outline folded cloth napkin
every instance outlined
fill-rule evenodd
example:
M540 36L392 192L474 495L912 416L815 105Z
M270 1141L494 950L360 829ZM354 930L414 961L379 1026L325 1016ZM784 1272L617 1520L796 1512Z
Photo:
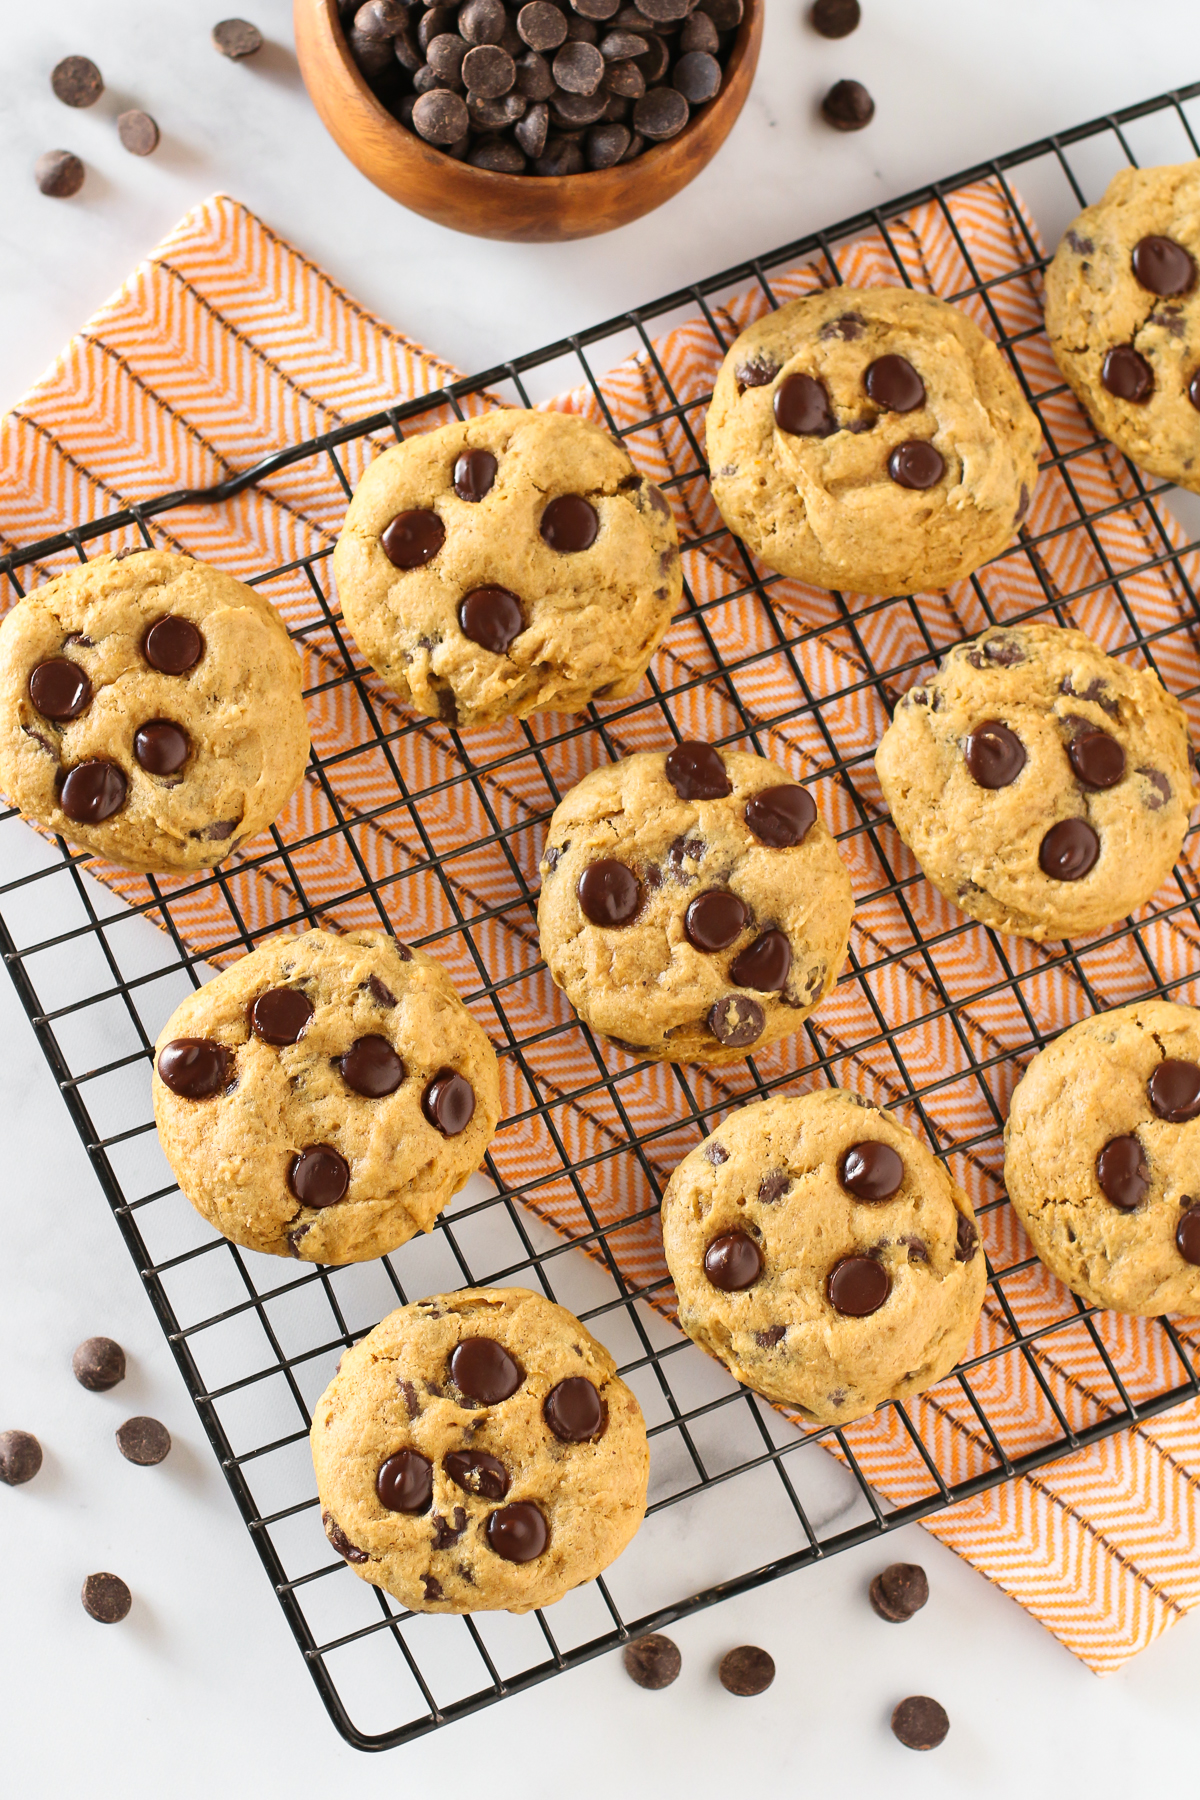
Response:
M651 672L684 734L736 740L746 731L727 684L733 678L762 748L817 791L823 815L842 838L858 898L850 970L802 1035L756 1059L762 1076L822 1082L815 1044L835 1079L901 1111L941 1149L976 1203L993 1271L1013 1271L989 1290L972 1358L984 1357L901 1412L891 1408L846 1430L838 1445L889 1503L906 1506L1120 1411L1118 1381L1134 1399L1179 1384L1196 1333L1109 1314L1081 1321L1070 1295L1038 1265L1003 1195L1000 1123L1031 1046L1030 1019L1045 1033L1147 991L1145 948L1180 999L1200 1001L1194 920L1181 905L1200 885L1185 859L1189 893L1161 895L1137 927L1061 954L1060 947L992 941L926 885L884 814L870 759L898 690L928 671L934 652L988 623L1049 607L1117 651L1141 628L1167 681L1195 711L1200 669L1191 596L1163 555L1180 541L1108 446L1099 446L1055 370L1042 329L1035 231L1018 200L990 179L838 246L837 271L854 285L911 284L961 300L985 331L1006 333L1055 441L1027 522L1038 547L1017 549L947 594L866 606L849 620L832 597L787 580L772 582L773 621L746 583L746 565L715 511L699 462L704 406L726 341L770 303L757 282L673 320L608 375L548 403L625 429L634 459L671 493L693 606L673 624ZM405 714L369 672L347 684L327 560L285 568L334 544L349 484L389 438L385 433L287 467L225 505L178 508L151 522L152 538L249 577L284 568L263 587L299 635L315 747L321 758L272 833L241 847L218 882L91 868L132 903L153 910L164 894L186 946L221 963L278 926L379 924L379 910L443 961L502 1051L506 1126L495 1142L494 1170L508 1191L573 1238L603 1226L622 1274L671 1317L674 1307L654 1215L654 1188L696 1139L674 1074L590 1043L540 964L528 898L553 798L606 756L667 743L660 703L610 708L607 730L564 737L555 718L458 734ZM457 372L368 312L236 201L217 195L184 218L13 411L0 432L0 533L5 551L177 487L213 485L265 455L444 386ZM926 1527L1014 1597L1098 1673L1113 1670L1199 1602L1200 1404L1191 1402L936 1514ZM741 1069L687 1072L691 1096L705 1110L736 1105L751 1077ZM819 256L771 275L776 299L802 295L835 279ZM133 527L89 544L91 554L144 542ZM599 1056L622 1074L619 1108L599 1079ZM71 555L19 573L30 586L71 563ZM480 986L481 968L503 983L503 1015ZM902 1020L898 1062L880 1029ZM831 747L853 770L853 781L831 775ZM1030 1348L1013 1336L1060 1322ZM444 405L420 418L418 429L452 416ZM824 736L807 699L820 698ZM963 247L988 287L976 287Z

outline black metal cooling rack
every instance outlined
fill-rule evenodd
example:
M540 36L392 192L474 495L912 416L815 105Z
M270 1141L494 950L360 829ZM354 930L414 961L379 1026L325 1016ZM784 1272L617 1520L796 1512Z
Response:
M128 906L87 876L87 860L0 815L6 881L0 887L2 953L297 1641L338 1730L361 1749L397 1745L699 1609L1029 1471L1200 1392L1185 1341L1163 1319L1163 1379L1133 1396L1104 1335L1103 1320L1075 1301L1054 1323L1023 1326L1009 1293L1032 1259L988 1269L1001 1335L954 1376L976 1420L984 1467L948 1480L908 1407L894 1409L925 1476L923 1491L892 1507L876 1494L842 1431L802 1432L728 1379L650 1307L655 1288L623 1273L616 1235L653 1213L662 1182L655 1150L680 1124L635 1130L625 1103L639 1068L583 1035L614 1129L591 1154L572 1156L561 1125L563 1100L540 1079L532 1047L577 1021L522 1035L510 1020L512 982L489 979L474 929L499 912L532 924L536 859L516 853L518 834L535 843L558 797L546 757L581 733L599 733L611 754L623 720L656 708L666 742L693 676L548 732L523 736L546 781L545 806L503 823L486 783L505 759L473 766L470 740L445 731L514 879L514 899L466 911L452 865L480 845L439 850L421 818L446 783L419 787L406 754L419 720L385 729L366 675L347 654L322 578L323 549L297 562L315 597L314 623L338 648L341 683L353 683L415 825L454 922L422 941L466 940L479 983L467 1000L489 1006L500 1054L513 1059L557 1163L547 1176L509 1184L489 1157L494 1192L470 1186L427 1239L377 1264L322 1270L248 1256L201 1227L156 1163L146 1064L157 1028L199 973L177 916L206 884L219 886L233 927L226 951L253 944L227 872L167 890L148 877L145 902ZM319 1527L306 1439L309 1411L342 1350L396 1303L442 1287L525 1280L572 1307L611 1345L646 1409L653 1448L651 1507L636 1544L603 1578L535 1617L428 1618L406 1614L332 1558ZM1068 969L1095 1007L1091 955L1120 939L1137 946L1146 994L1178 991L1154 960L1154 921L1200 922L1196 880L1185 858L1159 907L1082 948L1067 942L1024 966L990 933L996 980L976 994L952 994L941 952L974 925L959 918L923 939L913 920L914 871L897 873L877 816L858 793L867 757L841 749L831 708L859 690L883 695L936 653L932 636L910 601L924 644L916 661L879 668L867 650L868 621L887 601L804 628L774 602L775 581L747 560L732 593L688 608L713 660L705 675L732 709L735 737L760 747L762 724L743 692L757 655L719 658L710 626L715 607L752 593L796 675L800 698L787 719L810 716L824 745L824 774L854 798L855 818L842 840L869 839L882 880L860 903L896 901L912 936L844 973L868 998L870 1029L835 1053L809 1021L797 1070L767 1075L750 1061L748 1099L801 1075L831 1081L849 1053L890 1047L898 1089L941 1155L997 1152L1002 1124L993 1078L999 1065L1042 1044L1031 983L1048 969ZM1021 191L1050 243L1122 163L1176 161L1200 152L1187 111L1200 83L1011 153L434 394L278 452L215 489L164 494L0 558L0 572L19 595L21 568L135 529L152 545L150 522L171 508L221 502L283 470L306 464L350 493L338 448L356 439L420 426L424 415L487 390L531 401L541 372L558 388L581 382L603 406L598 374L633 348L648 355L667 404L623 433L678 420L702 469L694 428L704 402L674 393L650 335L691 313L723 343L719 297L756 282L772 304L771 273L811 256L838 280L838 245L874 227L907 280L888 222L922 203L941 209L971 277L956 299L981 298L1014 362L1028 331L1008 333L946 203L965 186L1022 170ZM951 1142L932 1115L948 1076L913 1073L876 997L876 979L907 959L920 965L933 998L921 1026L948 1020L988 1112L985 1130ZM1061 471L1134 646L1153 667L1164 633L1144 628L1126 590L1146 570L1169 569L1200 624L1186 553L1161 510L1166 488L1129 470L1129 500L1145 524L1147 556L1138 568L1115 571L1070 472L1095 441L1059 448L1047 406L1064 390L1032 393L1052 465ZM1049 1437L1015 1453L974 1391L988 1362L1001 1355L1023 1358L1056 1422ZM1072 1415L1047 1373L1046 1349L1064 1329L1085 1330L1110 1381L1106 1397L1085 1419ZM283 842L255 861L284 867L295 909L270 927L305 924L342 898L372 899L388 924L381 883L358 857L353 893L310 903L297 860L321 835ZM642 1212L605 1226L589 1203L589 1175L631 1146L646 1187ZM1023 1020L1021 1043L983 1057L957 1022L966 1003L1007 992ZM808 653L834 628L853 640L863 680L836 696L816 696L804 673ZM568 1180L583 1224L564 1236L522 1205L549 1179ZM696 1070L673 1070L678 1109L695 1136L728 1099L702 1088ZM1061 622L1083 591L1053 592L1043 579L1040 612ZM1028 232L1006 280L1042 266ZM688 1575L672 1574L671 1523L688 1542ZM729 1527L731 1506L756 1518L755 1542ZM978 627L994 618L987 588L977 577ZM1018 551L1040 569L1040 538L1025 531ZM350 829L335 805L333 828L355 852ZM328 771L314 759L314 779L330 794Z

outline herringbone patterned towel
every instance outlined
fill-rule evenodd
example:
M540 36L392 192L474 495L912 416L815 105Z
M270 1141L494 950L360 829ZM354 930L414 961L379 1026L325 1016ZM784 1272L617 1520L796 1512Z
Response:
M712 506L695 451L721 348L698 310L602 379L551 403L631 426L668 406L663 377L696 409L635 430L629 447L647 474L669 481L681 528L703 543L684 557L693 607L673 625L652 672L684 734L736 740L744 727L713 660L736 661L738 690L766 751L814 787L851 864L858 898L851 970L805 1034L757 1059L762 1077L820 1081L813 1041L832 1059L835 1078L899 1108L943 1149L977 1204L994 1271L1029 1261L1029 1247L1003 1198L998 1125L1029 1049L1031 1018L1044 1032L1147 991L1146 951L1181 998L1200 1001L1191 862L1137 928L1080 947L1077 959L1010 939L998 949L922 881L882 814L870 759L898 685L869 680L865 657L907 686L940 648L986 623L976 588L871 607L849 624L830 597L784 581L771 588L783 646ZM541 964L521 881L532 886L550 800L607 754L666 743L659 706L622 709L609 730L564 737L559 720L479 731L466 744L487 802L462 778L464 749L446 727L411 723L377 683L346 684L335 625L301 569L264 588L302 635L314 742L324 761L279 823L285 855L266 837L235 855L223 884L161 881L184 941L221 961L249 934L309 916L341 928L378 922L365 878L376 882L402 937L430 944L498 1040L504 1029L480 988L480 964L503 983L506 1017L527 1047L504 1058L507 1123L494 1148L498 1176L546 1219L572 1235L628 1220L608 1241L624 1273L671 1311L648 1174L661 1181L696 1138L670 1068L639 1072L616 1050L621 1111ZM239 204L218 196L187 216L10 415L0 438L0 529L7 549L176 487L213 484L268 452L441 386L455 371L368 313ZM933 1517L928 1528L1022 1603L1097 1671L1111 1671L1200 1601L1200 1405L1190 1404ZM939 1476L954 1483L998 1467L995 1439L1014 1457L1113 1414L1116 1373L1135 1397L1179 1382L1178 1353L1158 1325L1107 1315L1088 1327L1060 1286L1033 1261L990 1292L974 1355L1012 1343L1013 1328L1062 1324L1039 1342L1035 1371L1016 1349L972 1368L969 1388L952 1378L909 1410ZM1163 557L1167 528L1139 500L1122 459L1100 448L1044 473L1029 520L1040 550L1016 551L982 573L981 588L1001 619L1073 594L1068 615L1111 649L1152 633L1156 665L1176 691L1197 693L1200 671L1191 598ZM984 329L1018 335L1015 352L1035 393L1060 386L1043 336L1026 219L987 181L954 196L948 216L930 205L891 225L892 241L909 280L950 297L972 287L961 242L990 286L963 301ZM251 577L332 545L346 501L332 461L298 463L225 506L175 510L153 525L154 538ZM876 1490L900 1504L935 1491L936 1477L890 1408L845 1435ZM843 278L862 285L898 283L902 272L881 234L868 234L838 251ZM739 1070L688 1074L704 1108L734 1105L751 1077ZM1087 445L1089 433L1065 392L1045 404L1059 452ZM729 295L715 322L728 336L769 303L758 285ZM803 294L830 278L818 261L772 278L777 297ZM154 898L143 879L101 868L110 885L139 904ZM351 482L382 442L348 442L341 455ZM880 1028L904 1020L901 1069ZM850 765L853 782L828 776L835 753ZM649 1140L641 1157L627 1148L630 1126ZM313 567L330 600L327 561ZM423 793L419 829L407 796ZM139 542L132 530L98 549ZM437 875L431 852L453 857Z

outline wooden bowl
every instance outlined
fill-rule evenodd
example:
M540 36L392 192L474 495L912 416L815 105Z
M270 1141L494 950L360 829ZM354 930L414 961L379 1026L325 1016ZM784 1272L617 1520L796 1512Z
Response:
M305 83L321 119L343 152L375 185L412 210L453 229L485 237L540 242L575 239L608 231L643 216L675 195L703 169L724 142L747 98L760 51L766 0L746 0L745 15L730 53L720 94L696 113L678 137L647 150L630 164L563 177L510 176L481 170L454 160L409 131L385 110L354 63L338 19L336 0L293 0L296 51Z

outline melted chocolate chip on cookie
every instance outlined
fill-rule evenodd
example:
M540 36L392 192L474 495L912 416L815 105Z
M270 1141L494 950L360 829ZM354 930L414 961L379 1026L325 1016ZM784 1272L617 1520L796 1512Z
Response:
M339 1152L327 1143L309 1145L293 1157L289 1167L287 1179L290 1190L301 1203L313 1209L324 1209L341 1201L348 1190L350 1175L349 1166Z
M45 660L34 667L28 679L28 692L33 705L44 718L57 722L66 722L77 718L90 706L93 696L92 684L86 672L70 659L58 657Z
M198 663L204 652L205 645L201 632L195 624L180 615L168 614L159 619L149 627L142 641L142 654L149 665L161 673L180 675L186 673Z
M1120 783L1124 778L1126 771L1126 756L1123 748L1117 740L1101 729L1081 720L1080 727L1067 744L1067 754L1073 770L1082 785L1093 790L1106 790Z
M1182 1123L1200 1116L1200 1065L1188 1060L1170 1058L1160 1063L1153 1072L1148 1083L1148 1095L1154 1111L1159 1117L1170 1123Z
M788 435L827 436L837 430L827 391L819 380L801 373L795 373L785 379L776 390L773 403L775 421L780 430Z
M483 1336L465 1338L454 1350L449 1360L449 1378L464 1397L481 1405L496 1405L514 1395L525 1379L525 1370L498 1340Z
M827 1292L830 1303L838 1313L851 1317L866 1317L878 1310L888 1298L891 1284L887 1271L875 1258L854 1255L843 1258L835 1264L827 1279Z
M532 1561L543 1553L549 1541L549 1529L541 1511L530 1502L516 1502L491 1514L487 1520L486 1536L489 1547L498 1555L510 1562L521 1564Z
M127 778L117 765L105 759L96 758L83 761L70 770L63 783L59 803L65 816L75 823L92 825L102 823L115 815L125 804L128 792Z
M684 924L685 934L695 949L707 953L716 953L731 947L744 928L748 918L748 909L743 901L727 890L710 890L696 897L686 909Z
M187 1099L198 1100L210 1098L224 1091L229 1081L231 1055L227 1048L214 1040L201 1038L180 1038L167 1043L159 1054L157 1068L160 1079L174 1093Z
M438 1070L425 1087L421 1102L422 1112L427 1121L445 1136L458 1136L472 1120L475 1108L475 1096L473 1086L465 1077L448 1067Z
M540 534L550 548L562 554L575 554L588 549L595 541L599 531L599 518L594 507L580 495L563 495L551 501L543 512L540 524Z
M642 887L636 875L625 863L613 858L605 858L592 863L580 876L576 889L581 909L590 923L604 927L622 927L632 922L642 905Z
M1168 297L1184 294L1194 286L1196 279L1196 264L1189 252L1172 238L1156 235L1150 235L1141 239L1134 247L1131 258L1133 272L1140 285L1159 296Z
M904 1163L894 1148L875 1139L853 1145L843 1153L838 1165L838 1175L841 1186L857 1200L872 1204L887 1201L897 1193L904 1180Z
M709 744L693 740L683 740L665 758L665 772L668 780L679 797L686 801L720 799L732 794L732 783L720 754Z
M556 1385L547 1396L543 1406L543 1416L552 1433L562 1442L583 1442L595 1440L604 1433L607 1423L606 1408L599 1392L592 1382L583 1377L569 1377Z
M352 1091L369 1098L382 1098L395 1092L403 1083L406 1072L404 1063L387 1039L377 1035L368 1035L356 1040L337 1062L343 1080Z
M1130 345L1119 345L1109 350L1104 359L1101 372L1101 381L1104 388L1116 397L1141 406L1150 400L1155 384L1153 370L1145 358Z
M763 992L779 992L785 987L792 964L792 949L788 937L780 930L774 929L764 932L735 958L730 968L730 979L735 985Z
M1039 852L1039 864L1043 873L1052 879L1074 881L1085 878L1095 866L1100 854L1100 841L1094 829L1082 818L1069 818L1053 826L1043 839Z
M755 1001L741 995L731 994L719 1000L711 1007L706 1020L709 1030L726 1047L732 1049L745 1049L761 1036L765 1026L765 1017L762 1007Z
M771 848L787 848L801 845L817 817L816 806L807 790L796 784L782 784L757 791L746 804L745 821L753 835L762 843Z
M1142 1202L1150 1186L1150 1172L1138 1137L1129 1135L1114 1138L1105 1145L1096 1159L1096 1176L1101 1190L1112 1204L1124 1210L1133 1210Z
M1020 738L999 719L989 719L978 725L964 741L963 752L968 771L977 785L987 790L998 790L1013 784L1025 766L1028 757Z
M492 1500L503 1499L509 1490L511 1479L503 1463L495 1456L484 1451L451 1451L445 1456L443 1465L449 1478L464 1491L481 1498Z
M1185 1261L1195 1266L1200 1266L1200 1204L1188 1204L1180 1219L1175 1232L1176 1245ZM1190 1202L1190 1196L1184 1196L1185 1202Z
M182 727L169 720L152 720L140 727L135 734L133 742L134 756L139 766L148 773L161 777L177 773L187 762L191 749L190 739Z
M493 585L474 589L463 598L458 609L459 623L465 637L494 654L505 655L514 640L526 629L521 604L517 596L503 587Z
M314 1007L305 994L296 988L281 987L268 990L252 1002L246 1014L253 1034L265 1042L277 1046L286 1046L296 1043L313 1015Z
M922 491L933 488L944 477L946 465L942 456L933 444L925 440L908 440L895 448L889 457L887 467L890 478L898 485L907 489Z
M762 1254L753 1239L745 1233L736 1231L720 1235L710 1242L704 1256L705 1274L712 1285L725 1292L737 1292L747 1289L757 1281L761 1273L763 1264Z
M382 1505L390 1511L407 1514L424 1513L432 1505L433 1485L432 1462L412 1448L404 1448L391 1455L379 1468L376 1479L376 1492Z
M902 413L918 409L925 404L926 394L924 382L914 366L903 356L890 354L876 360L869 365L864 375L864 388L869 398L877 405L887 410Z
M440 551L445 539L445 526L437 513L429 509L413 509L395 516L382 533L380 541L388 560L398 569L408 571L424 566Z
M494 483L498 467L497 459L489 450L477 448L461 452L454 465L453 474L453 485L456 493L462 500L472 503L478 503L489 493Z

